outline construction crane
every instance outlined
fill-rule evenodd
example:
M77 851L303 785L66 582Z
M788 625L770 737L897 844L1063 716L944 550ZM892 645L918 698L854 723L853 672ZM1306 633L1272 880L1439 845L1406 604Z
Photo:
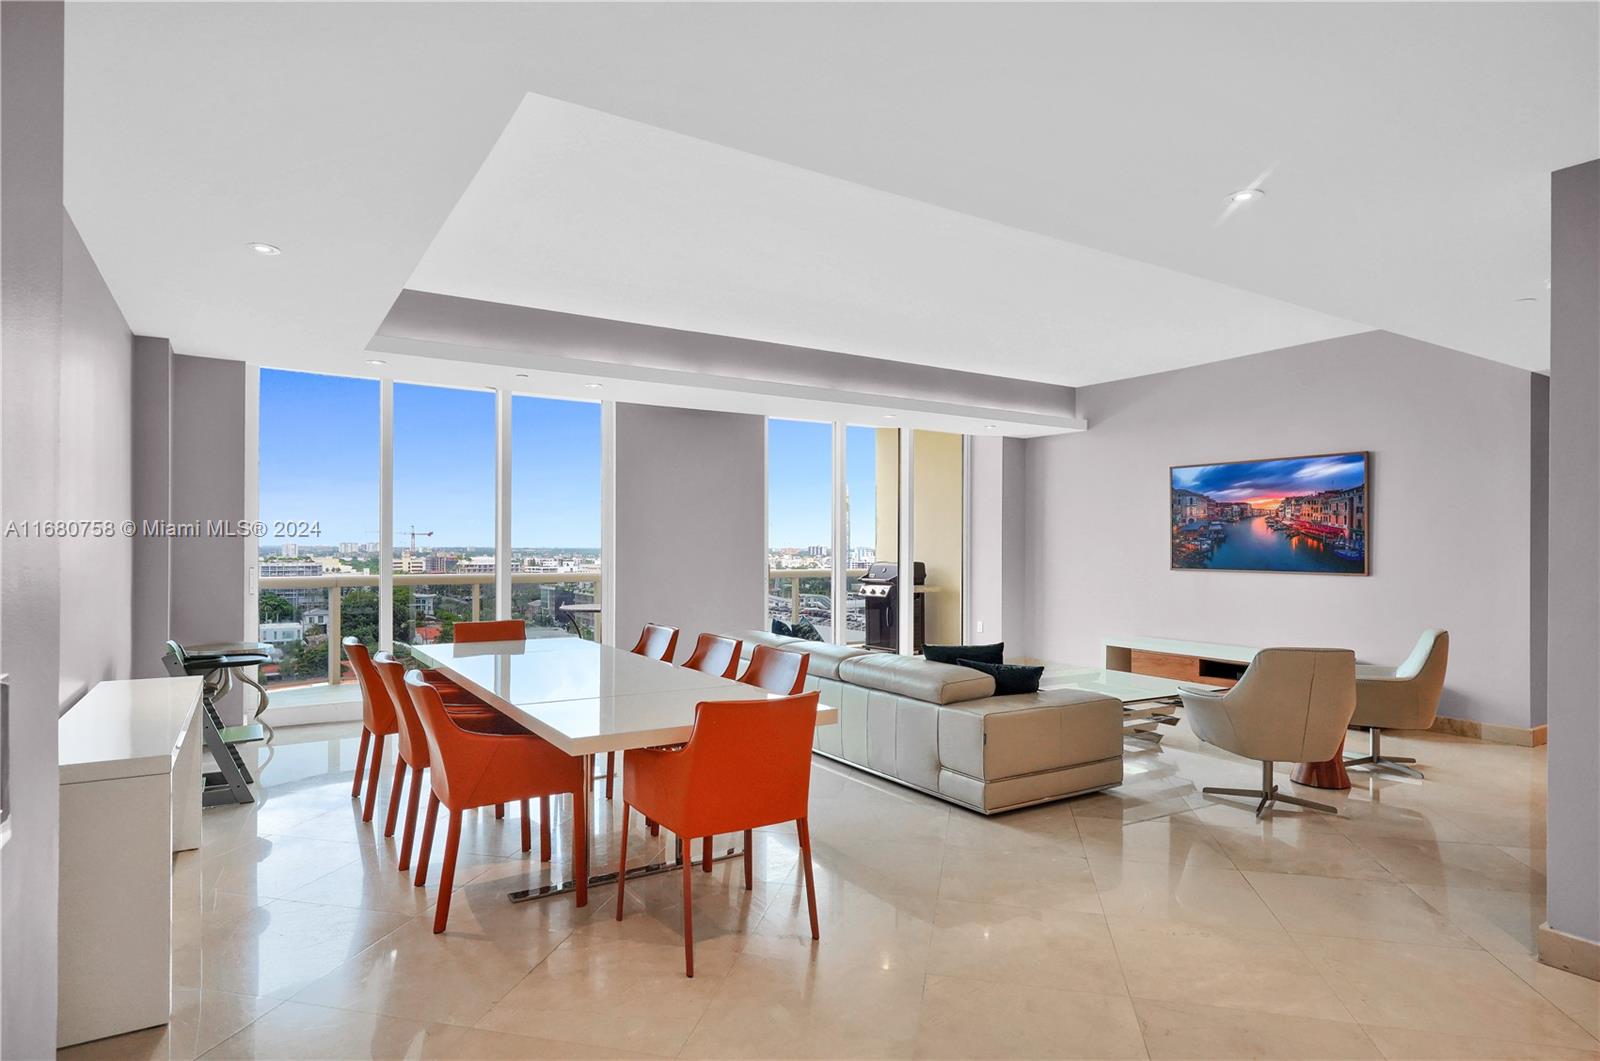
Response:
M417 531L413 523L409 528L410 544L410 551L415 554L417 547L417 539L420 537L430 537L435 533L431 531Z

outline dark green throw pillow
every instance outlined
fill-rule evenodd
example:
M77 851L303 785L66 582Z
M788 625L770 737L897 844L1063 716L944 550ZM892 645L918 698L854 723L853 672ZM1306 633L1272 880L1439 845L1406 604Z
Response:
M987 645L924 645L924 658L930 662L956 664L962 660L974 660L987 663L998 664L1003 663L1004 642Z
M788 624L781 620L773 618L771 625L771 633L775 635L787 637L793 636L792 629Z
M1044 668L1040 666L1008 665L964 658L958 661L958 665L985 673L994 678L996 696L1037 692Z
M790 633L794 637L810 641L823 641L822 636L811 621L807 619L802 619L790 627Z

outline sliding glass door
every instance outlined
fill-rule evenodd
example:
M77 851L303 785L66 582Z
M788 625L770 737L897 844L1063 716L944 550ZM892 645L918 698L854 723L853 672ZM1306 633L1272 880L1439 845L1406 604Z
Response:
M833 577L833 426L829 423L768 419L768 502L768 618L774 631L812 640L833 641L832 597Z
M517 395L512 397L511 556L511 616L523 620L529 637L575 635L598 640L602 467L601 406L597 403Z

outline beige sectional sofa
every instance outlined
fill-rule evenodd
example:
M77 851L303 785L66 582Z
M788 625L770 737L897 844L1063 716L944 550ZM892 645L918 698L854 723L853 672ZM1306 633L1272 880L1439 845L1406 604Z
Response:
M839 709L839 723L817 728L814 751L987 815L1110 787L1122 781L1122 710L1119 700L1095 694L1065 690L996 697L992 678L973 669L752 631L742 635L746 657L757 642L810 654L807 688L819 691L821 702Z

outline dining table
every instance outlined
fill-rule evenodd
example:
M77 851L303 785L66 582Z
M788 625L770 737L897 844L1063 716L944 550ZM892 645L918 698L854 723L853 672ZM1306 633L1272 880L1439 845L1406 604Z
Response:
M583 762L584 797L593 808L596 755L683 744L692 736L697 705L709 701L753 700L773 697L758 687L649 658L611 645L570 637L549 637L515 641L411 645L411 654L517 724ZM683 869L688 854L682 837L675 837L673 857L627 869L628 880ZM576 890L576 880L561 880L536 888L510 892L512 903L540 899ZM837 709L818 705L818 726L838 722ZM616 872L594 873L586 881L590 887L616 882ZM731 847L715 855L715 862L743 856L743 849ZM582 840L592 845L592 834Z

